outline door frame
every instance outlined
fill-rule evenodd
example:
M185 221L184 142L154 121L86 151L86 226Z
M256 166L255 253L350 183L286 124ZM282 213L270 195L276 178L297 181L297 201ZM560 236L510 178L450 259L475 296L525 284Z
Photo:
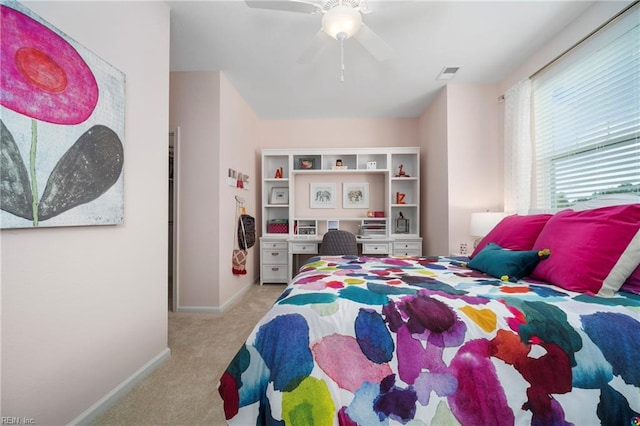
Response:
M171 312L177 312L179 307L179 258L180 260L179 252L180 246L179 242L180 230L180 215L179 217L180 193L179 189L180 185L180 128L176 126L169 134L169 144L173 143L173 185L172 214L173 218L172 237L172 245L173 249L172 258L172 301Z

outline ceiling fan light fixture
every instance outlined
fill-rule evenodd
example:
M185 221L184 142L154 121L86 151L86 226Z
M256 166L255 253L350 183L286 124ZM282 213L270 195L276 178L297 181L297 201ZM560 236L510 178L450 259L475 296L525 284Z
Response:
M342 4L334 7L325 13L322 20L323 31L330 36L338 40L345 40L357 33L362 24L362 17L359 11L350 6Z

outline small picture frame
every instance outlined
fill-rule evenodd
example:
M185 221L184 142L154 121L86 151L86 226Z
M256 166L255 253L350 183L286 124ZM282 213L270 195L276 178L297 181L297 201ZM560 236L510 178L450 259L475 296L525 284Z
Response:
M299 160L300 164L300 169L305 169L305 170L314 168L314 159L312 158L302 158Z
M327 220L327 231L338 230L339 230L339 220Z
M369 207L369 183L343 183L343 208L354 208L365 209Z
M310 183L310 208L335 208L336 183Z
M289 200L289 192L287 187L273 187L271 191L269 203L275 205L288 204Z
M366 165L366 169L370 170L374 170L377 169L377 162L375 161L367 161Z

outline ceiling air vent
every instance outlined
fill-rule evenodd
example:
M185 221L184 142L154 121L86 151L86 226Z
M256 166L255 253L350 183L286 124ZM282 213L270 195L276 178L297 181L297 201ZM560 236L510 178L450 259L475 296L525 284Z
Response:
M439 74L437 77L437 80L448 80L452 79L454 75L458 72L459 68L460 67L445 67Z

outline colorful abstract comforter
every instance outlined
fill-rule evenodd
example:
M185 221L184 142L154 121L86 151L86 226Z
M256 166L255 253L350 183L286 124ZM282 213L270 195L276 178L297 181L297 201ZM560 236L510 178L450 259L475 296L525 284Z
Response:
M466 268L454 258L406 258L312 257L257 326L218 382L228 423L242 425L383 425L400 424L423 425L562 425L640 425L640 297L627 292L605 299L567 291L548 285L527 281L507 283Z

